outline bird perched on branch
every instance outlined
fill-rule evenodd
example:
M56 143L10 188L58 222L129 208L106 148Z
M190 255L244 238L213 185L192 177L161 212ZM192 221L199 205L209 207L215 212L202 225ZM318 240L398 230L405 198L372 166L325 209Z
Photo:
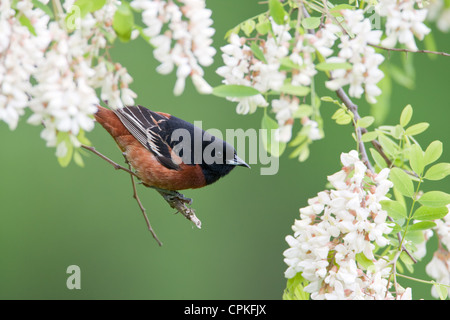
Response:
M227 174L236 166L250 166L238 157L234 148L224 141L183 120L166 113L151 111L143 106L132 106L111 110L98 105L98 110L94 117L102 125L115 140L129 164L136 170L136 174L145 186L172 191L203 187L216 181Z

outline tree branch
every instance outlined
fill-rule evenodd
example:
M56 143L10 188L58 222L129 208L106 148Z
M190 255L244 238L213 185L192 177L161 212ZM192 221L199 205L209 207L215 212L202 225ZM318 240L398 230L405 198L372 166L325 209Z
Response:
M136 177L139 178L134 172L129 169L125 168L126 167L121 166L112 160L105 156L101 153L96 150L95 147L93 147L82 144L81 147L95 154L112 165L116 170L123 170L127 172L131 175Z
M388 51L402 52L411 53L423 53L439 55L450 57L450 54L445 52L432 51L428 50L412 50L401 48L389 48L373 44L368 44L371 46L380 49Z
M200 229L201 227L201 221L197 217L194 210L188 206L192 204L192 199L186 198L180 192L167 190L155 188L159 193L170 206L175 209L189 220L193 222L196 227ZM162 245L161 241L158 238L153 230L146 214L145 209L142 204L137 194L136 186L135 184L134 177L140 179L135 172L132 171L129 162L129 169L126 168L118 164L101 153L99 152L93 147L82 144L81 146L85 149L90 151L104 160L113 166L117 170L121 170L125 171L131 175L132 180L133 192L133 196L136 200L143 214L147 224L149 230L153 236L160 246ZM147 187L152 187L147 185L143 184Z
M134 180L134 175L130 174L130 176L132 184L133 192L133 196L136 200L142 212L147 225L148 229L151 233L154 239L155 239L159 246L162 246L162 243L157 236L153 229L146 213L146 211L140 200L137 193L136 184ZM127 161L130 170L131 172L131 166Z
M357 135L357 141L359 146L359 150L362 160L369 169L374 173L374 169L369 159L364 143L361 138L363 133L366 130L360 127L355 128ZM356 122L361 118L358 112L358 106L352 102L352 101L341 87L340 89L336 91L337 95L340 99L347 107L353 114L355 122Z

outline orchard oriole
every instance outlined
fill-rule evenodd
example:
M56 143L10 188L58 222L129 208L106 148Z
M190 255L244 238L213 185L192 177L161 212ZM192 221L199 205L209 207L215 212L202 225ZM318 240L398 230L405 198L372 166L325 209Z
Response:
M108 132L114 139L144 185L151 187L172 191L203 187L216 181L227 174L236 166L250 166L238 157L234 148L224 141L183 120L166 113L153 111L141 106L131 106L112 110L99 106L95 118Z

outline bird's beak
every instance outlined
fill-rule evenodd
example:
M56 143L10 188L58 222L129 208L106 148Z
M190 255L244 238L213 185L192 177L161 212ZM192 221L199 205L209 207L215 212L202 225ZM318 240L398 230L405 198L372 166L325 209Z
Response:
M244 166L248 168L251 168L246 162L241 159L236 155L234 155L234 159L230 160L227 160L226 163L230 165L240 166Z

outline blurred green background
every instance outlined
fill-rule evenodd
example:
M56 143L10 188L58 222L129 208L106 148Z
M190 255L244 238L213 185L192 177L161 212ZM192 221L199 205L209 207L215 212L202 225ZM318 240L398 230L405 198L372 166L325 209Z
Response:
M185 195L194 199L193 207L204 225L200 231L181 215L177 215L155 191L139 186L139 194L148 212L153 227L164 244L159 248L148 231L141 213L132 195L129 175L115 170L104 161L93 155L85 158L85 169L72 164L67 168L60 168L52 149L47 148L39 135L41 128L27 125L24 117L16 131L10 132L5 123L0 123L1 158L0 167L0 299L280 299L285 286L283 252L287 247L284 237L291 233L291 226L309 197L324 189L326 176L340 169L339 155L354 148L351 137L352 127L339 127L329 119L336 109L330 104L323 104L321 111L325 119L325 139L312 144L311 157L304 163L282 156L278 175L260 176L258 163L249 170L239 167L222 180L204 189L184 191ZM203 128L258 128L262 117L262 110L253 115L243 116L235 114L235 104L216 97L198 95L189 82L183 96L174 97L172 91L176 76L161 76L155 72L156 63L149 47L141 39L127 44L118 43L112 51L113 58L127 67L134 80L132 88L139 96L136 102L154 110L168 112L188 121L203 120ZM436 139L444 141L444 153L440 161L450 162L449 128L450 112L450 58L440 56L435 59L417 53L415 60L417 83L413 90L394 84L392 103L387 123L396 125L402 108L410 102L414 108L413 122L431 122L430 130L418 137L421 143L427 144ZM267 9L256 1L220 0L207 0L207 6L213 10L216 49L225 44L224 35L227 30L244 20ZM124 160L114 142L102 127L98 126L87 136L98 150L120 163ZM81 268L81 290L68 290L66 286L66 268L73 263ZM221 82L215 71L222 61L219 49L215 64L206 70L206 79L214 86ZM435 32L438 50L450 52L450 42L447 35ZM413 298L431 298L430 286L414 284L417 289L413 291ZM448 180L427 184L427 190L436 189L450 192ZM369 115L369 105L359 100L361 115ZM426 263L417 264L423 278ZM320 89L322 95L334 95L328 91ZM391 59L398 59L399 54L391 53ZM398 279L405 286L413 283Z

